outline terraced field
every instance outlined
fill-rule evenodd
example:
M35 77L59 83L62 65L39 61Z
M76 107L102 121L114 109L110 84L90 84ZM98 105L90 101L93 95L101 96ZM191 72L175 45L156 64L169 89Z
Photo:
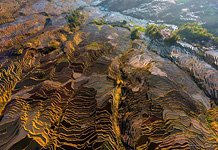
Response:
M82 150L96 149L127 150L141 149L145 150L172 149L196 149L214 150L218 148L218 120L217 97L218 85L216 63L216 58L213 53L205 52L205 56L209 62L199 59L201 55L188 53L189 48L179 49L178 45L168 46L157 40L148 40L141 32L137 39L133 40L131 38L133 28L131 19L126 16L114 18L114 14L102 11L90 1L57 1L34 0L29 2L17 1L13 3L16 7L11 11L12 4L5 9L5 18L0 26L1 47L0 60L0 150L35 150L39 149ZM1 6L6 6L6 2L0 1ZM122 20L126 20L125 27Z

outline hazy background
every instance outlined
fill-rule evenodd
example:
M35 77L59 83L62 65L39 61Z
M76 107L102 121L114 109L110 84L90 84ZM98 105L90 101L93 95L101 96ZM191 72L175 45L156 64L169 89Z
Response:
M129 15L137 18L149 20L159 23L161 22L169 24L180 25L187 22L199 22L211 32L217 35L218 35L218 0L103 0L98 4L100 5L106 9L112 11L117 11L122 13L123 14Z

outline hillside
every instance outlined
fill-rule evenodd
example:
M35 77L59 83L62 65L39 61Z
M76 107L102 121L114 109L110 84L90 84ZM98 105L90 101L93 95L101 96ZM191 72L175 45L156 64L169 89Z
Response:
M199 26L191 28L187 25L175 30L170 27L151 24L145 21L118 13L103 10L91 0L34 0L30 1L24 0L11 0L9 4L7 0L1 0L0 5L0 13L5 14L0 17L0 97L0 150L42 150L46 149L75 150L101 149L106 150L131 150L140 149L144 150L173 149L201 149L214 150L218 148L218 82L216 37ZM183 34L188 27L192 37ZM198 40L190 40L197 35L205 38ZM205 33L196 35L196 28Z

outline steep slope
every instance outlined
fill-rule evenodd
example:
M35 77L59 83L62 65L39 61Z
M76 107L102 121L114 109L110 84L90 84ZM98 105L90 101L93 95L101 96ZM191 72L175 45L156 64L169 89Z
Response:
M218 149L217 121L213 116L217 115L216 109L211 109L212 101L185 70L190 67L183 64L184 70L178 65L167 59L161 57L156 53L150 51L149 43L139 39L131 41L131 32L128 28L112 23L106 23L96 24L96 19L113 17L89 5L90 1L43 1L37 0L23 6L20 10L24 16L18 16L18 21L3 24L1 28L1 35L2 39L0 81L1 88L0 107L0 150L32 149L110 149L118 150L125 149ZM215 83L208 89L216 90L217 84ZM14 35L17 30L21 31ZM209 85L210 81L206 80Z

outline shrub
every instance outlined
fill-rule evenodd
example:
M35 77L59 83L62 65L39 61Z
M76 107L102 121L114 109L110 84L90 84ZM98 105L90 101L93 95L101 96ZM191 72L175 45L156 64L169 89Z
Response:
M77 11L73 11L67 16L67 20L70 28L72 29L76 28L76 27L81 25L83 20L83 16L81 15L79 11L75 10Z
M208 30L204 28L200 25L197 23L188 23L183 25L176 31L176 35L177 34L184 40L196 43L198 43L205 44L203 43L211 41L217 43L218 43L217 37L216 37L212 34L208 32Z
M136 29L132 31L131 34L131 38L132 40L139 39L140 35L139 30Z
M108 23L103 19L97 20L98 19L94 20L91 22L97 25L104 25Z
M166 26L162 25L158 26L157 24L151 24L147 25L147 26L145 30L145 33L149 36L151 36L153 38L161 38L162 37L161 32L161 30L166 28Z
M176 33L176 32L173 31L171 37L169 39L165 39L166 42L173 43L178 42L176 41L180 40L180 36L177 34Z
M134 28L139 31L141 32L145 32L146 30L146 28L142 26L135 25Z
M168 29L168 27L164 25L150 24L145 28L145 34L149 36L154 39L164 38L164 40L164 41L169 43L173 43L179 40L180 38L178 34L174 31L170 31L170 36L166 38L167 37L163 37L162 32L161 34L162 30L167 29Z

